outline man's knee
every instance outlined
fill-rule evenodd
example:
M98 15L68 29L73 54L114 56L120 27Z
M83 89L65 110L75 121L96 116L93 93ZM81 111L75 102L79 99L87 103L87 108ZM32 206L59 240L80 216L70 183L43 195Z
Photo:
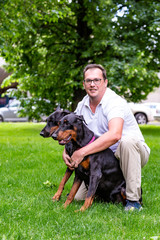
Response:
M87 189L83 181L75 196L74 199L77 201L85 200L87 192Z
M121 148L132 149L133 148L137 148L137 139L130 137L125 137L123 138L122 138L120 142Z
M131 154L133 152L137 152L138 150L137 144L137 140L131 137L123 137L121 140L115 153L116 158L119 159L123 156L127 154Z

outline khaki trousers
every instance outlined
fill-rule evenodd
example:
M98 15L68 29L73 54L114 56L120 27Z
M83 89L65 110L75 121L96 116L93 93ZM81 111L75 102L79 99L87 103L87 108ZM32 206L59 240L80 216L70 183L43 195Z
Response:
M120 166L122 170L124 177L126 181L126 196L128 200L134 201L138 201L141 197L141 168L148 162L149 156L149 152L148 152L144 143L132 137L123 137L121 140L115 153L116 158L120 160ZM84 182L83 181L76 195L75 196L75 200L84 200L86 196L87 192Z
M134 201L138 201L141 197L141 169L148 161L149 157L149 153L144 143L143 142L131 137L123 137L121 140L115 153L116 158L119 159L121 168L125 179L126 181L126 198L129 200Z

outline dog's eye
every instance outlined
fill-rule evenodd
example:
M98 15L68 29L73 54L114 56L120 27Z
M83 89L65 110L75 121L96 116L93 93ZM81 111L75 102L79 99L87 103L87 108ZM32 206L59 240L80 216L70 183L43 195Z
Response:
M66 124L67 126L68 122L65 118L64 123L65 124Z
M49 126L52 126L52 122L50 120L48 123Z

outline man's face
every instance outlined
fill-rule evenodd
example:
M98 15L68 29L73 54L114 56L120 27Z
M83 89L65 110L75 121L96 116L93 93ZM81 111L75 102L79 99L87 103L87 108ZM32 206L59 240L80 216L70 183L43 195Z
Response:
M84 88L89 96L92 98L101 98L103 95L106 89L107 85L107 79L105 80L103 79L103 75L101 70L98 68L91 68L93 69L89 69L85 72L85 76L83 84ZM90 81L93 80L95 81Z

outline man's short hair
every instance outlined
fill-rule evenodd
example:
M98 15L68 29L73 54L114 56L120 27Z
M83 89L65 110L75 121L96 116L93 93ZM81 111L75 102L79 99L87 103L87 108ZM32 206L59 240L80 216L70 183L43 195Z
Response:
M89 64L84 68L83 73L83 79L85 76L85 72L89 69L98 68L102 71L103 79L106 80L107 78L106 71L103 67L102 65L98 64Z

